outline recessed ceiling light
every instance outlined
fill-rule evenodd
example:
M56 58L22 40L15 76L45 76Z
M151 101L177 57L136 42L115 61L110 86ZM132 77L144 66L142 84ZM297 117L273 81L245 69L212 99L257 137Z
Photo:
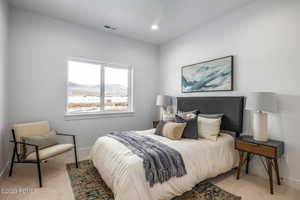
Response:
M151 27L152 30L158 30L159 28L160 27L156 24L153 24Z
M113 26L109 25L104 25L104 28L110 30L116 30L117 28Z

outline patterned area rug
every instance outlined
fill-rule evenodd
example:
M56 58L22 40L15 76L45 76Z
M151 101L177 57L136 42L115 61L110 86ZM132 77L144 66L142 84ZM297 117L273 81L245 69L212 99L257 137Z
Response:
M70 179L75 199L78 200L114 200L113 194L111 190L105 184L97 170L89 160L80 161L78 170L73 163L66 166ZM240 200L241 198L225 191L209 182L202 182L204 183L197 184L192 190L187 192L180 196L174 198L171 200Z

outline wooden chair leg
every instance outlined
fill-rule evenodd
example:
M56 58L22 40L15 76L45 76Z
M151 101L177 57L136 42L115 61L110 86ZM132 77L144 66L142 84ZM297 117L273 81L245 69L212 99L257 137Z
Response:
M250 173L249 172L250 156L250 154L248 151L247 155L247 159L246 168L246 174Z
M40 162L37 162L38 175L39 181L39 186L42 187L42 180L41 171Z
M236 176L237 180L238 180L240 176L240 172L243 164L244 156L244 152L240 151L239 153L240 157L239 164L237 172L237 178Z
M279 171L278 162L276 157L274 160L275 170L277 178L277 184L280 185L281 185Z
M271 194L275 193L273 191L273 184L272 169L273 171L272 166L272 160L271 159L267 159L268 172L269 176L270 191Z
M13 169L15 157L15 153L16 147L14 147L13 155L12 156L10 169L9 174L9 176L12 176Z

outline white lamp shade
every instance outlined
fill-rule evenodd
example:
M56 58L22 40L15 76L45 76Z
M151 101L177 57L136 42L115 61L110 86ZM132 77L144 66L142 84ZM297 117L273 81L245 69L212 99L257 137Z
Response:
M252 93L247 97L246 108L248 110L260 111L269 112L277 112L278 110L278 108L276 94L271 92L256 92Z
M171 101L172 101L170 96L162 95L158 95L156 101L156 105L159 106L167 106L171 105Z

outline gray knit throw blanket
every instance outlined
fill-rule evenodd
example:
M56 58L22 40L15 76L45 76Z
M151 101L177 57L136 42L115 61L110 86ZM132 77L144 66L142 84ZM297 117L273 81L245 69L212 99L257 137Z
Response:
M141 135L137 133L133 132L112 132L106 136L113 138L123 144L135 154L143 159L143 165L145 173L146 179L149 183L151 188L155 183L162 183L168 180L173 177L180 177L186 175L186 171L184 163L181 154L177 151L162 143L149 137Z

